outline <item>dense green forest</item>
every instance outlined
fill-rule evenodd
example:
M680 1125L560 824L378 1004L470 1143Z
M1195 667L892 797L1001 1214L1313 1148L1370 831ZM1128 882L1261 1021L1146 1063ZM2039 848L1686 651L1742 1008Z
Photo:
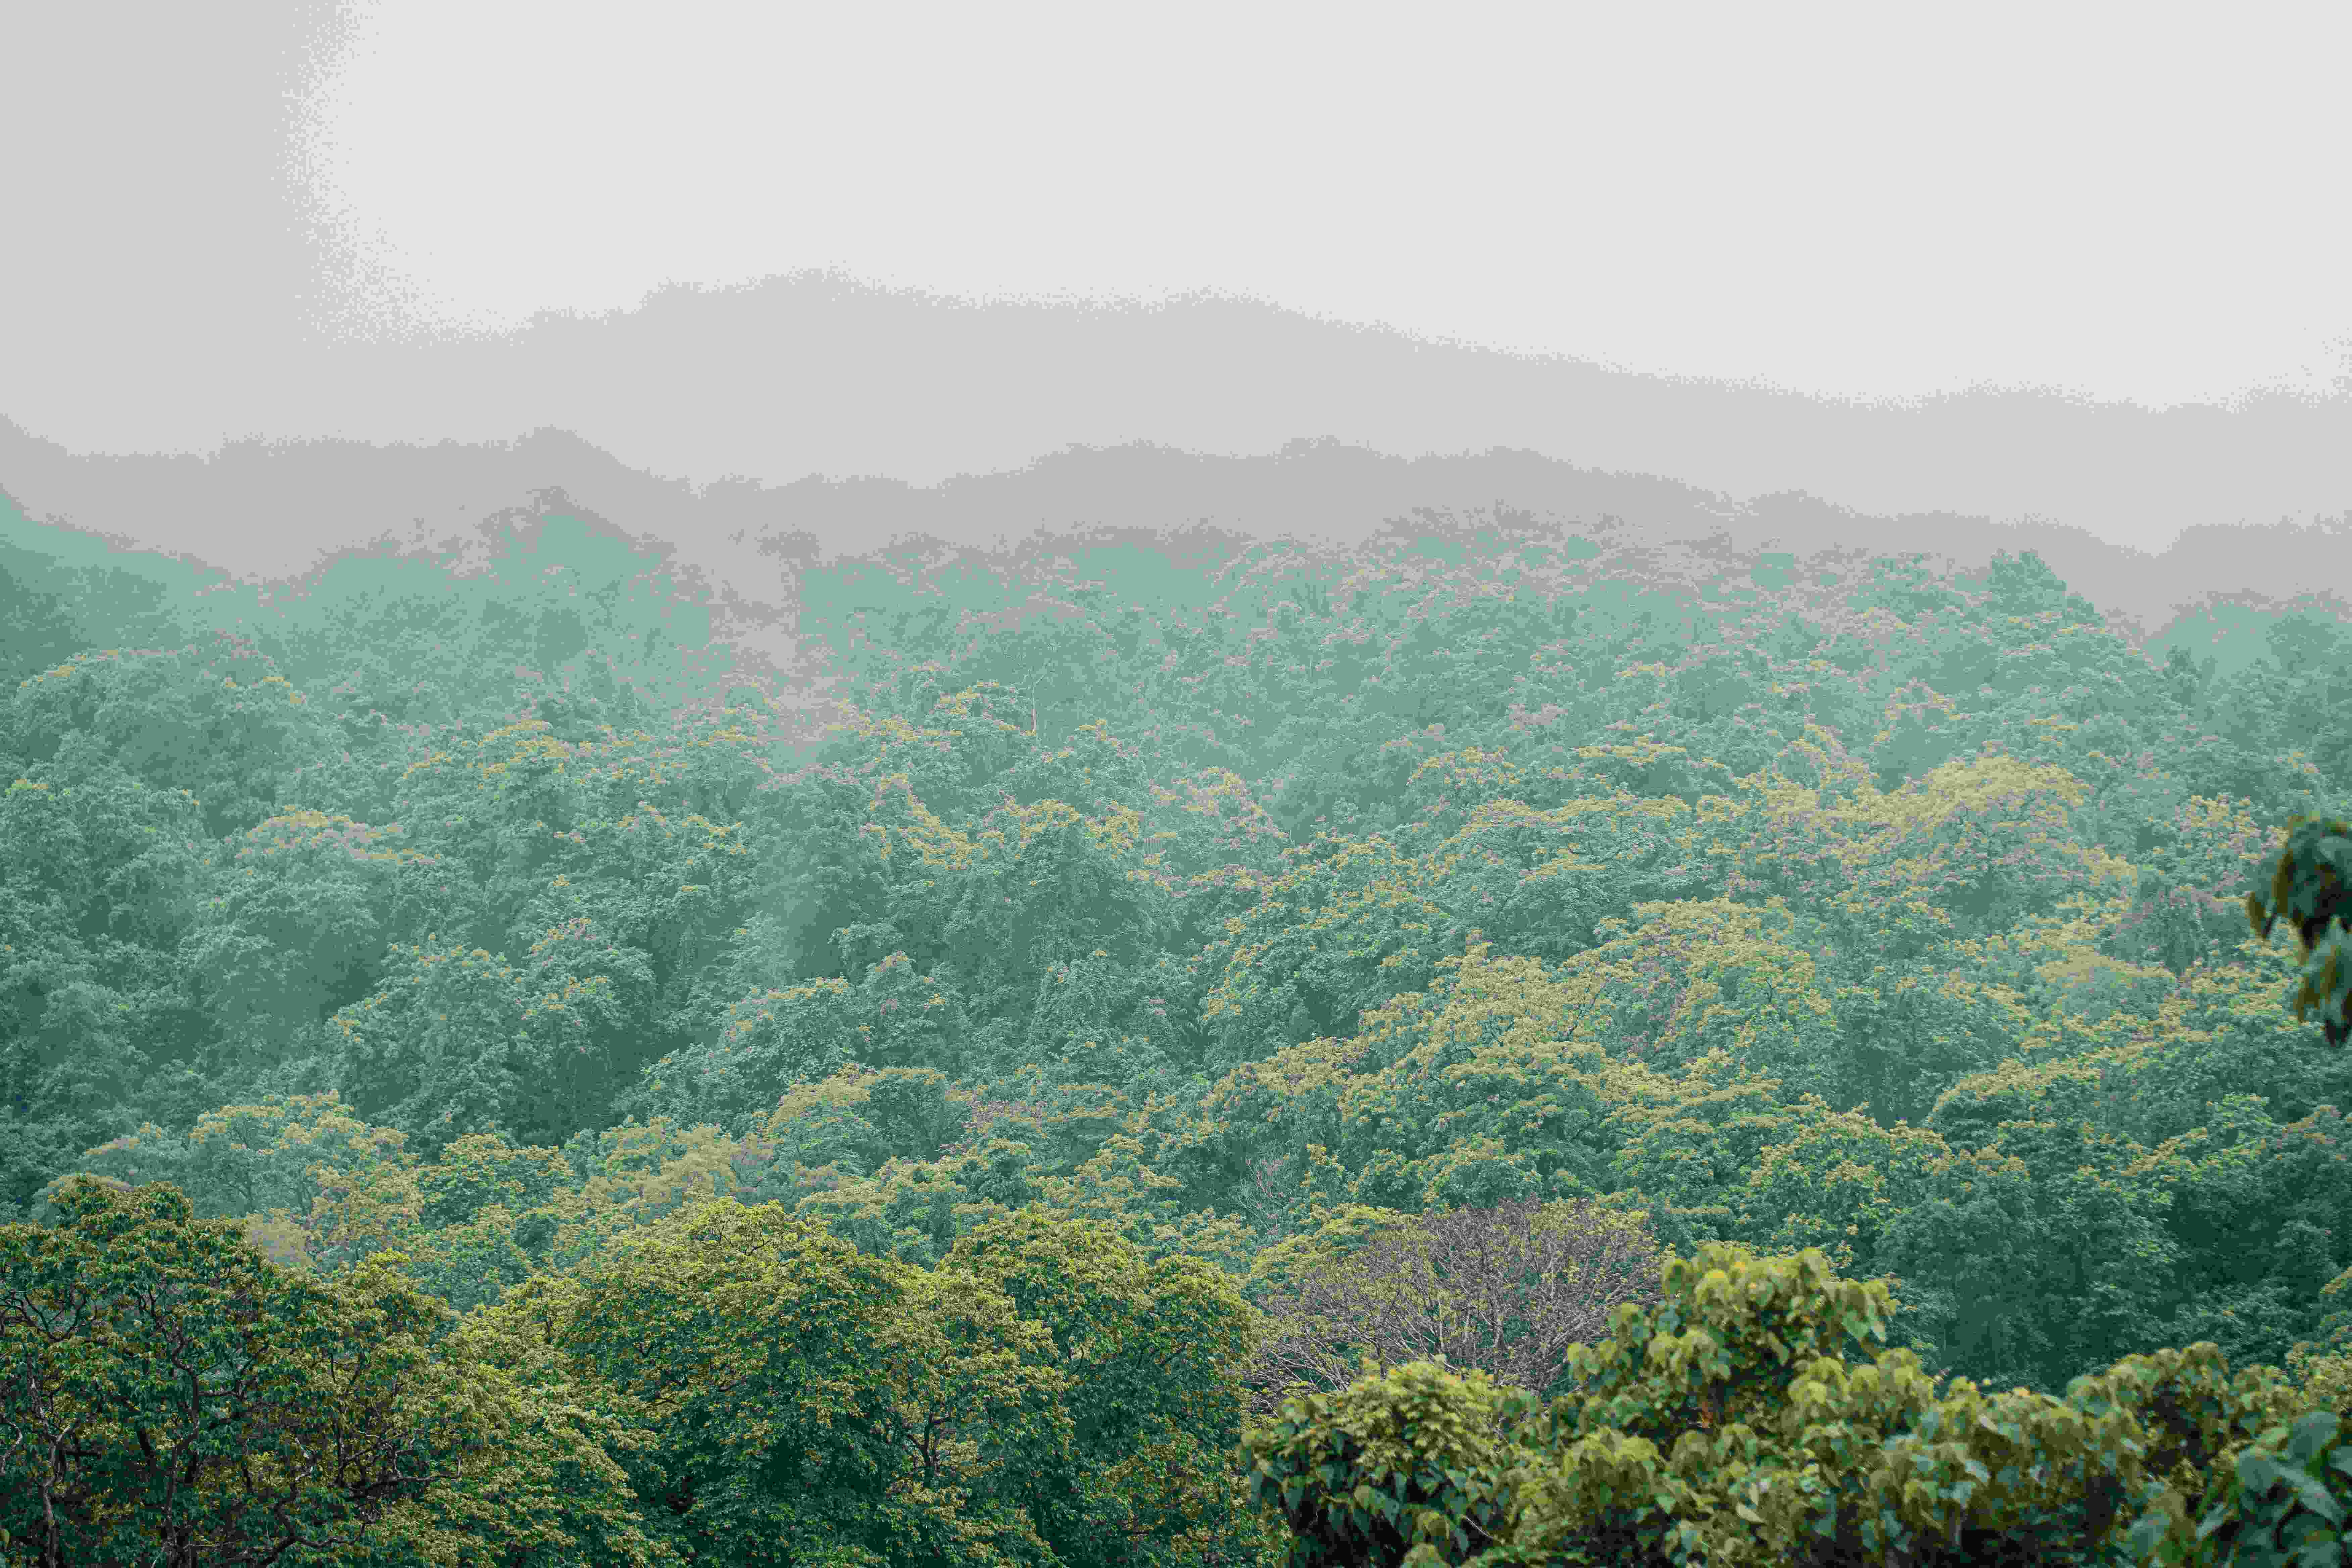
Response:
M737 657L660 561L572 519L534 522L481 567L354 556L270 594L16 521L0 551L0 1525L16 1563L1077 1564L2200 1560L2273 1500L2312 1529L2352 1492L2328 1412L2352 1416L2352 1055L2343 1046L2352 787L2352 626L2306 611L2219 647L2142 646L2028 552L1967 577L1908 558L1715 558L1514 528L1338 548L1101 545L1001 566L945 550L804 569L794 670Z

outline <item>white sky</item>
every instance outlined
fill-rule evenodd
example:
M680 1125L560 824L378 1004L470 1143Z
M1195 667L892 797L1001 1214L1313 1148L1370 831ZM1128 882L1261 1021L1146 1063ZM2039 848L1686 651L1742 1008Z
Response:
M1278 5L894 6L404 0L369 9L309 104L293 165L370 267L350 321L509 326L541 310L620 310L665 281L722 285L816 266L955 296L1139 298L1202 289L1253 296L1320 316L1650 371L1874 398L1988 384L2049 386L2159 406L2263 386L2326 387L2343 371L2352 331L2344 75L2352 9L2109 5L1440 7Z

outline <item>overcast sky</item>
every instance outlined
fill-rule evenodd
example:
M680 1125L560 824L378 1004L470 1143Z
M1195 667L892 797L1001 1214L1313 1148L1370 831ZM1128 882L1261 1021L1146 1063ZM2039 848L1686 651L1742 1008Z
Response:
M1700 377L1742 377L1850 396L1913 394L1979 383L2046 384L2160 405L2336 374L2352 325L2343 75L2352 10L2096 5L1390 6L1350 5L645 6L407 0L366 13L312 98L304 128L320 195L437 319L506 324L544 307L611 310L667 279L725 283L819 264L952 293L1111 295L1216 288L1343 320ZM612 205L633 221L583 236L569 216Z
M903 5L289 0L277 5L15 6L0 25L0 184L7 207L0 415L77 450L199 449L240 435L483 439L566 420L553 402L433 426L464 389L363 353L514 335L539 312L627 313L662 285L730 286L812 268L963 301L1113 303L1207 292L1453 342L1849 399L1911 398L1965 387L2036 387L2152 408L2336 388L2352 344L2343 90L2352 7L1732 5ZM799 451L726 466L774 481L827 465ZM1309 409L1260 444L1330 432ZM408 402L368 401L401 376Z

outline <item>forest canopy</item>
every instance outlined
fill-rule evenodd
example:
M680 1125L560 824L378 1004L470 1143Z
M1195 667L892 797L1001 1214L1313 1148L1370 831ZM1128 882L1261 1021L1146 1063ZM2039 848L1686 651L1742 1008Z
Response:
M1769 1425L1828 1384L1733 1362L1675 1393L1628 1370L1644 1335L1783 1333L1706 1295L1709 1268L1788 1303L1784 1339L1909 1391L1860 1422L1886 1444L1979 1389L2131 1403L2192 1384L2232 1414L2164 1465L2121 1469L2002 1521L2068 1519L2088 1562L2189 1475L2310 1410L2350 1413L2352 910L2352 627L2310 610L2279 617L2254 655L2147 647L2027 552L1962 575L1916 558L1718 559L1517 529L1334 549L1098 546L998 567L941 551L806 571L794 672L737 657L657 560L559 518L476 572L357 556L269 595L18 527L0 550L0 1529L26 1562L291 1562L1133 1563L1404 1561L1423 1500L1366 1515L1347 1489L1413 1408L1465 1423L1454 1458L1381 1475L1521 1477L1437 1510L1487 1523L1432 1551L1721 1552L1738 1508L1809 1531L1693 1469L1604 1530L1596 1447ZM2057 1404L2000 1407L2038 1434Z

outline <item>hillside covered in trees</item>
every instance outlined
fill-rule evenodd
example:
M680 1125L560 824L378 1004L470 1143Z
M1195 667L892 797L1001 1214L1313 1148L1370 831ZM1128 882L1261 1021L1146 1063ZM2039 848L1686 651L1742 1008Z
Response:
M1130 544L1038 553L1012 567L944 552L808 567L799 582L798 668L778 671L719 645L657 563L571 519L510 539L486 571L350 557L275 595L20 527L0 541L0 1525L14 1562L1079 1564L1730 1560L1733 1539L1814 1542L1832 1560L1929 1562L1933 1517L2011 1508L2042 1561L2147 1562L2163 1485L2189 1521L2203 1474L2257 1434L2310 1410L2352 1410L2352 964L2327 968L2340 825L2308 830L2303 899L2269 942L2249 931L2289 824L2352 804L2352 628L2320 612L2280 616L2255 649L2158 654L2032 555L1978 577L1862 552L1803 560L1607 544L1532 528L1347 550ZM1935 1424L2011 1423L2023 1458L2003 1480L1971 1454L1867 1510L1827 1479ZM1765 1433L1821 1390L1808 1366L1857 1367L1812 1476L1733 1463L1724 1434ZM1985 1521L1948 1523L1950 1560L1989 1560Z

